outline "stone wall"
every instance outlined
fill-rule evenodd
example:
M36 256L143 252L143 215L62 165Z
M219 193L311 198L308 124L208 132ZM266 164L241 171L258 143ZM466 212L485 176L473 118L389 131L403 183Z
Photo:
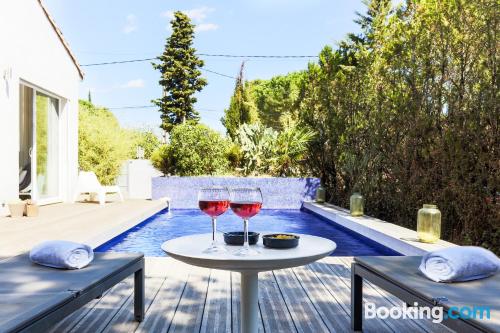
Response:
M198 208L197 193L200 188L214 186L225 186L229 188L236 187L259 187L263 195L263 209L300 209L304 201L313 200L315 195L316 190L320 183L319 178L289 178L267 177L174 177L154 177L152 180L152 195L153 199L168 197L171 199L171 208L188 209Z

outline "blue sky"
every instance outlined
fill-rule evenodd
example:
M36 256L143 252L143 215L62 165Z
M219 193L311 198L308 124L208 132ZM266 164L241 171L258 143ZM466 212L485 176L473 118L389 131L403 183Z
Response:
M184 10L198 27L194 44L199 53L250 55L317 55L326 44L334 46L349 32L358 32L359 28L353 21L356 11L365 12L361 0L295 0L185 1L82 0L78 1L58 0L45 0L46 5L69 43L79 62L83 64L155 57L163 51L165 40L170 33L169 22L172 10ZM85 78L80 87L80 97L86 99L90 89L94 103L112 108L149 105L151 100L158 97L161 92L158 82L159 76L148 61L126 64L90 67L84 67ZM306 68L308 59L238 59L202 57L205 61L205 68L232 76L237 75L241 61L245 60L245 79L267 78ZM219 120L228 104L234 87L234 80L204 72L209 84L197 95L198 101L196 106L200 113L202 122L217 130L225 132ZM160 123L159 112L153 108L136 108L132 109L111 109L125 127L144 127L157 128Z

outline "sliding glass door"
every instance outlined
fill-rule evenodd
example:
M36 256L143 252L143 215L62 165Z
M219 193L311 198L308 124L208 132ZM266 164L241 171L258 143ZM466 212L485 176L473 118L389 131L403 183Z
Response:
M35 108L36 122L35 126L36 138L36 173L37 193L38 199L45 199L59 197L59 127L58 100L36 91L36 103Z
M20 88L20 158L19 162L20 172L20 197L28 196L42 204L60 201L60 167L59 100L35 88L22 84Z

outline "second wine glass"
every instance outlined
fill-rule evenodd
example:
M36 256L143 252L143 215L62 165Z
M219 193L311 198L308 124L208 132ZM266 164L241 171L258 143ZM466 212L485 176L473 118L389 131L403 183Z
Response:
M240 256L247 256L259 254L257 250L250 248L248 237L248 220L252 217L259 213L262 205L262 195L259 188L236 188L230 190L230 206L233 212L238 216L244 220L244 243L243 248L233 254Z
M217 230L216 227L216 218L226 212L229 207L229 201L230 197L228 189L225 187L212 187L208 188L202 188L198 193L198 201L200 210L212 218L212 245L203 252L206 253L223 253L227 252L225 247L217 242L216 235Z

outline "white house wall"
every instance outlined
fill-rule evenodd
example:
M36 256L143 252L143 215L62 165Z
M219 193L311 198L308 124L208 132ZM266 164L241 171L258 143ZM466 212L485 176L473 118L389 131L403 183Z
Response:
M26 82L61 98L60 116L61 126L60 166L61 174L61 194L63 200L68 200L76 182L78 163L78 85L80 81L80 76L76 67L42 9L37 0L18 0L14 1L0 1L0 204L18 197L18 186L19 172L18 167L19 151L19 82Z

